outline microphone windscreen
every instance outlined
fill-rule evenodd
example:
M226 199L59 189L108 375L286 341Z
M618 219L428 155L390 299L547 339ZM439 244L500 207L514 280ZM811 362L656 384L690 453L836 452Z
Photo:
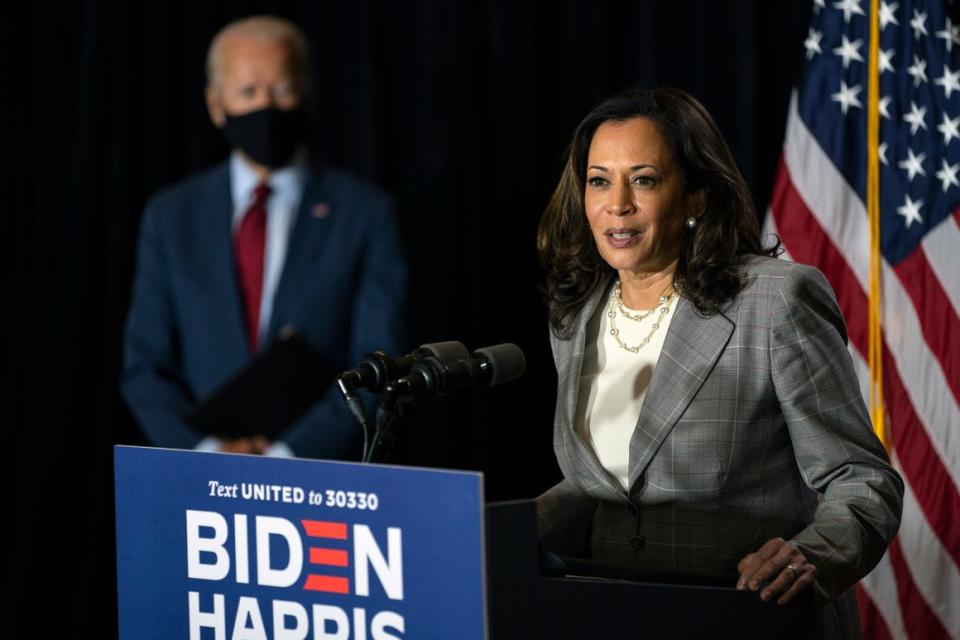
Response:
M447 341L442 342L424 344L419 348L429 351L436 359L445 364L449 364L470 357L468 349L461 342L455 341Z
M489 362L491 370L491 378L488 386L494 386L517 378L522 375L525 369L525 357L521 349L513 343L505 343L476 350L475 355L482 355Z

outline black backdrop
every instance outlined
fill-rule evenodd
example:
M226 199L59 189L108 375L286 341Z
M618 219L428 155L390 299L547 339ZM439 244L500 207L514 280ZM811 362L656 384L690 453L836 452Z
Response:
M136 234L143 202L149 193L223 157L228 149L207 119L202 100L204 51L213 33L229 19L262 11L283 15L301 24L313 43L321 99L317 121L330 160L377 182L395 194L413 267L412 344L456 338L473 347L513 340L528 354L525 378L506 387L457 396L411 417L396 455L403 463L483 470L488 500L533 496L559 478L551 447L555 376L550 356L534 239L537 218L560 172L562 153L574 126L596 100L632 84L675 84L696 94L716 116L763 211L780 151L789 91L797 76L810 9L809 2L686 0L655 2L384 1L76 2L40 0L21 4L6 21L8 133L5 207L15 221L9 237L6 344L4 497L15 513L2 527L10 540L4 547L3 636L18 638L28 623L35 637L109 638L116 635L111 445L144 442L117 394L121 331L129 296Z

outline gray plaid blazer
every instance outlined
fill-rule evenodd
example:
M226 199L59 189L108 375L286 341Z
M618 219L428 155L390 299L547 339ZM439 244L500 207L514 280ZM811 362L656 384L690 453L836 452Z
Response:
M575 420L582 362L588 322L610 287L597 291L574 319L569 339L550 337L559 379L553 443L564 480L538 498L539 529L546 547L565 555L586 555L600 561L627 564L653 571L730 577L734 585L739 561L771 538L782 537L796 544L818 569L815 591L822 601L847 596L824 611L824 637L858 635L850 587L877 563L899 526L903 485L873 432L846 346L846 330L832 291L822 273L811 267L769 258L751 257L743 264L744 289L718 313L704 318L686 298L680 299L630 441L628 492L603 468L591 446L577 430Z

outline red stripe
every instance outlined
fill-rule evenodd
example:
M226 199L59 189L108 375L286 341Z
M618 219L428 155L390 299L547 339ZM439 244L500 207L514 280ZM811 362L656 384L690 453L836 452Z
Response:
M347 539L347 528L346 523L316 521L312 520L302 519L301 522L309 537L315 537L333 539Z
M922 333L933 354L940 363L948 385L956 401L960 404L960 328L960 322L939 279L932 270L922 248L919 244L916 249L896 266L894 270L912 301L918 315Z
M887 552L896 578L899 602L905 631L908 638L928 640L950 639L950 635L918 589L915 584L905 561L898 536L891 542Z
M856 595L861 627L862 637L872 640L893 640L888 628L886 622L868 593L858 583L856 586Z
M953 525L953 514L960 513L960 495L912 406L911 401L896 369L896 365L889 350L884 348L884 399L890 418L892 441L902 468L924 514L925 519L955 563L960 567L960 528Z
M891 421L893 441L904 473L930 526L954 561L960 566L960 527L952 527L951 514L960 513L960 494L932 444L913 407L889 350L884 346L883 360L884 372L884 397ZM842 255L822 229L793 186L782 160L770 206L786 248L797 261L817 265L825 274L835 291L847 326L850 340L861 354L868 352L867 297Z
M850 341L857 345L867 346L868 341L867 310L866 297L843 255L839 252L811 213L790 179L789 173L784 162L781 158L770 206L781 238L792 258L798 262L817 266L826 276L834 290L846 323ZM855 316L862 316L862 322L853 322ZM853 286L846 286L846 279L851 282ZM867 353L865 348L860 352Z
M332 593L349 594L349 579L344 577L337 577L312 574L308 574L304 587L304 590L318 591Z
M348 556L347 551L343 550L320 548L309 548L309 563L343 567L348 567Z

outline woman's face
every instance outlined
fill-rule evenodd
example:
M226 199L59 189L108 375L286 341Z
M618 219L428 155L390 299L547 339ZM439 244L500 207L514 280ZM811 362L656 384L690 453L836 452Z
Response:
M639 117L624 121L603 123L595 132L588 153L584 200L587 219L601 256L614 269L639 275L663 271L679 257L685 229L685 218L699 213L697 198L684 193L682 171L669 145L652 120Z

